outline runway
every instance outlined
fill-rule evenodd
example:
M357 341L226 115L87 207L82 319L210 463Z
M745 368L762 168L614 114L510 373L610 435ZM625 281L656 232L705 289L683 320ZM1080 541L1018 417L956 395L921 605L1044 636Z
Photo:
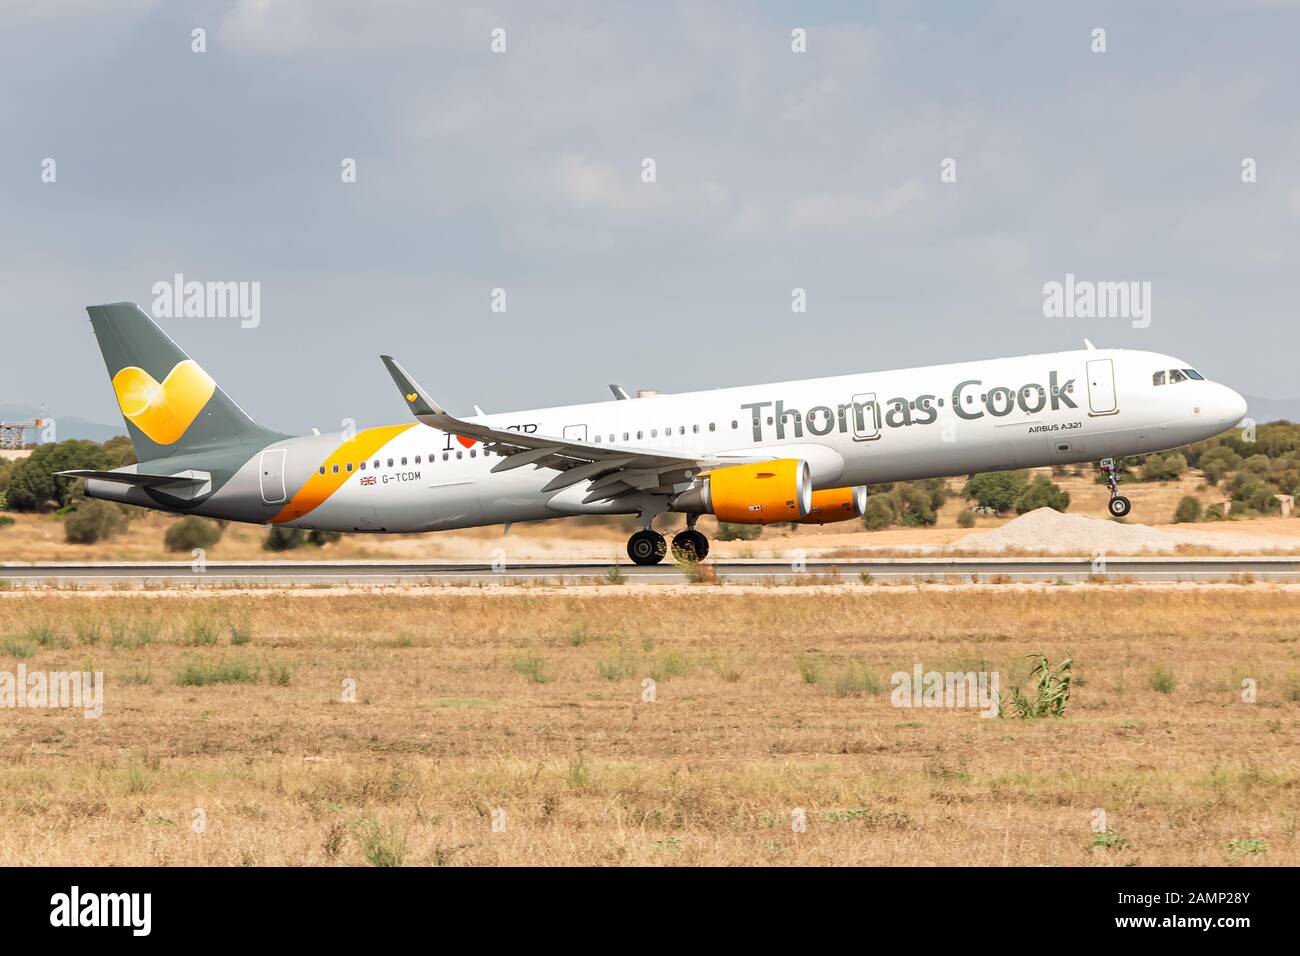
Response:
M796 583L813 580L875 581L882 580L951 583L978 583L1063 581L1164 582L1259 581L1300 582L1300 558L1251 556L1219 558L1114 557L1103 560L1085 557L1020 558L899 558L786 561L743 559L705 562L719 580L737 583ZM517 583L590 584L609 581L612 564L599 561L466 564L389 562L271 562L216 563L194 568L189 563L0 564L0 586L11 588L88 585L191 586L246 584L267 585L359 585L409 583L490 584ZM689 580L683 569L671 563L643 568L626 563L618 565L619 579L637 583L676 584Z

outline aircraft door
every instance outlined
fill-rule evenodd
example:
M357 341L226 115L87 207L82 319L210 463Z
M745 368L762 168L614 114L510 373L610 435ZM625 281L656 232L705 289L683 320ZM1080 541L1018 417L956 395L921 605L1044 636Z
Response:
M1088 391L1090 414L1094 416L1110 415L1118 412L1112 359L1097 359L1087 362Z
M853 406L851 410L853 436L855 441L865 441L878 439L880 435L879 409L875 393L860 393L852 396Z
M583 423L564 426L562 438L583 442L587 442L587 426Z
M259 472L261 496L265 504L282 504L287 498L284 479L284 468L287 452L284 448L264 450L260 457Z

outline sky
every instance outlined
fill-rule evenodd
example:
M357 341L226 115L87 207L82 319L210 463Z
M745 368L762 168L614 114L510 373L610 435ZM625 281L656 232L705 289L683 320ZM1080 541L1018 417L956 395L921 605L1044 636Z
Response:
M607 384L681 391L1074 348L1082 343L1168 352L1251 396L1299 396L1300 222L1300 2L992 3L437 3L414 0L246 0L186 3L0 0L0 400L116 424L121 422L83 307L130 299L151 310L158 281L258 283L257 325L219 316L159 319L162 327L260 423L290 432L405 421L406 409L377 356L392 353L452 412L500 411L607 399ZM1044 285L1067 278L1150 283L1150 319L1045 316Z

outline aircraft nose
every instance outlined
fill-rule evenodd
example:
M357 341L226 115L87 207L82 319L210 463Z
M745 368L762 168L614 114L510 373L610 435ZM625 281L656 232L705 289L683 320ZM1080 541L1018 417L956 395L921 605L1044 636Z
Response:
M1220 394L1216 401L1216 408L1222 421L1229 426L1234 426L1246 416L1248 408L1245 398L1234 390L1226 386L1219 385Z

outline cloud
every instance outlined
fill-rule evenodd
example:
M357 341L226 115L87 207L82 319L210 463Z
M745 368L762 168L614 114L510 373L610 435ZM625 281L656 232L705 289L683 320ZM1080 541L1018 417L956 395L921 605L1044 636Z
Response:
M787 218L788 225L793 229L811 231L850 230L881 223L891 219L913 204L925 199L926 191L919 181L911 180L887 191L877 198L843 193L817 193L797 199L791 206Z

